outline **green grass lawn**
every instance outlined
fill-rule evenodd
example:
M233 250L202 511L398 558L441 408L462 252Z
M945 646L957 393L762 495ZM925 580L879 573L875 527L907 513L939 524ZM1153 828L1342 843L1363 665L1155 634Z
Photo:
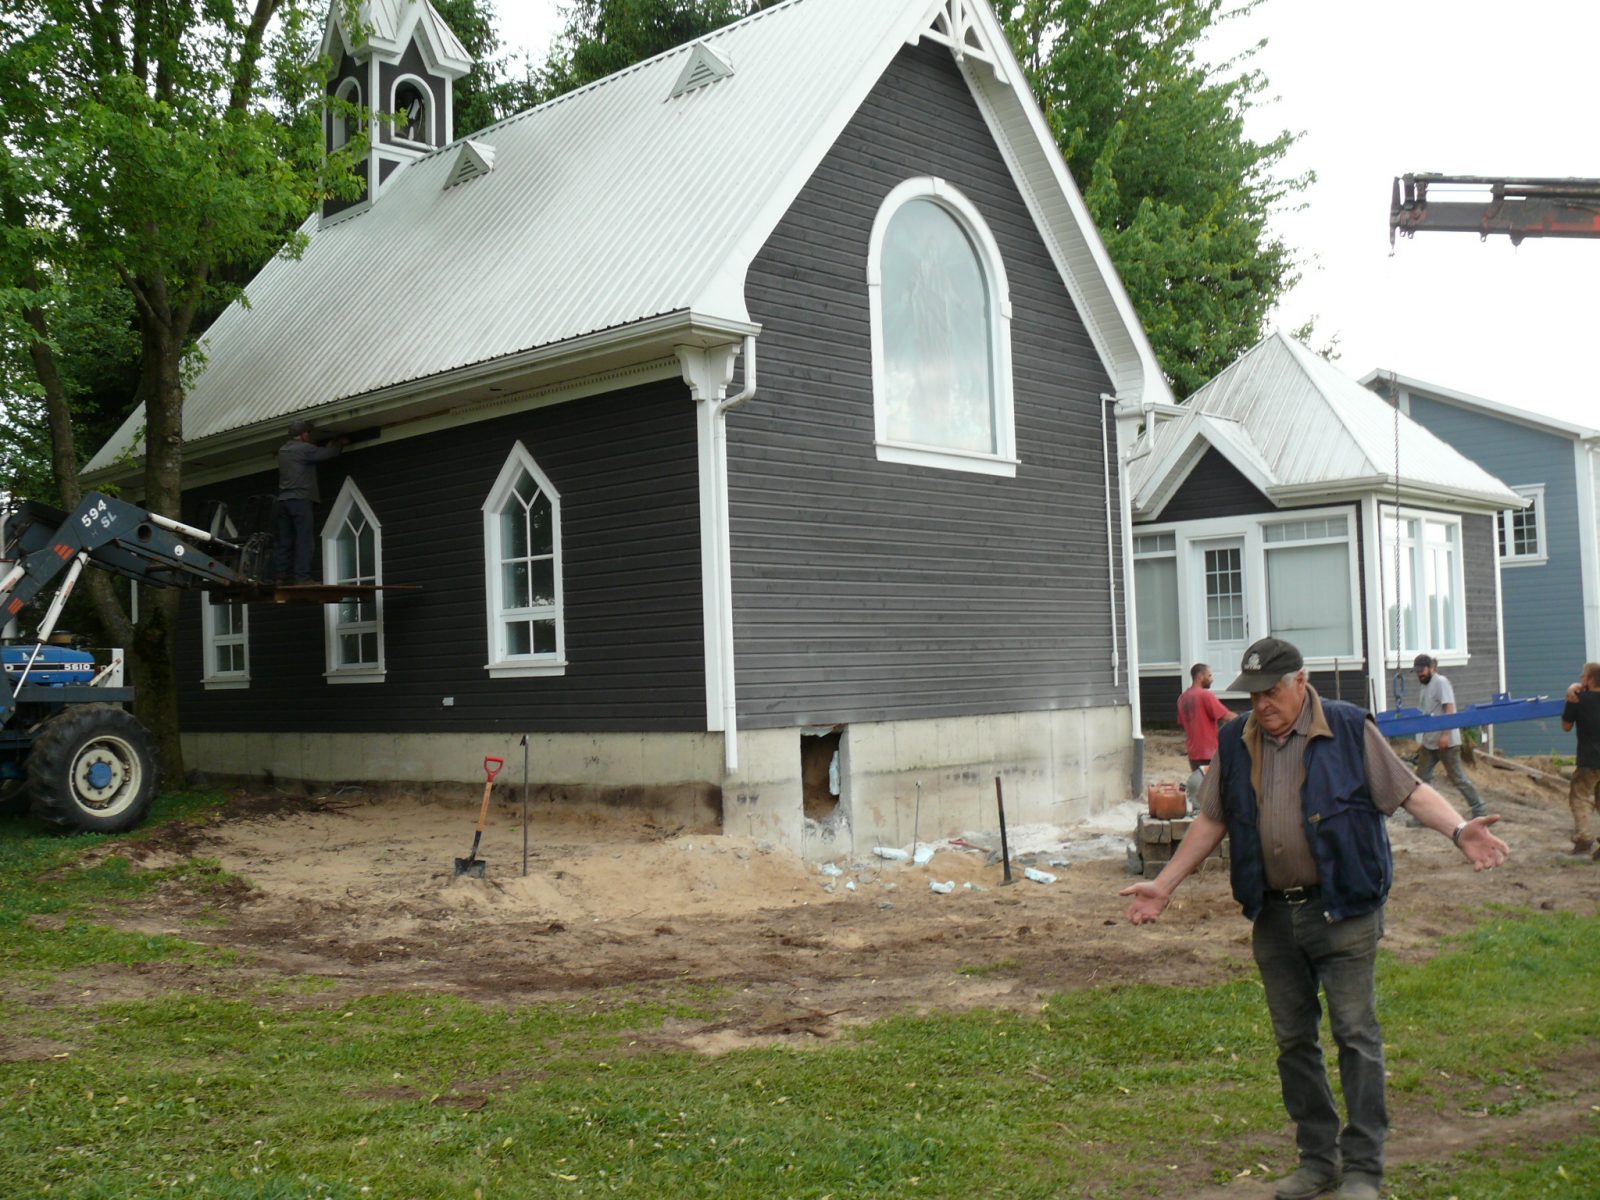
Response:
M1123 1197L1177 1195L1242 1175L1272 1175L1292 1167L1259 987L1252 979L1185 990L1136 985L1057 996L1035 1014L967 1013L889 1019L809 1051L760 1048L712 1058L652 1047L649 1034L670 1017L717 1017L715 993L700 989L647 1004L607 996L601 1004L509 1008L408 991L334 1000L317 981L248 984L233 957L175 939L111 932L92 915L174 880L194 889L219 885L220 873L204 861L148 873L112 856L85 870L72 864L108 838L48 838L18 821L0 824L0 1020L9 1044L31 1048L22 1061L0 1061L0 1197L198 1197L261 1200L426 1197ZM1550 1080L1552 1066L1595 1048L1600 917L1491 911L1443 954L1419 966L1383 960L1380 992L1389 1045L1393 1106L1401 1119L1520 1120L1519 1132L1452 1158L1396 1165L1390 1184L1399 1200L1600 1196L1600 1126ZM98 966L177 961L173 989L141 1000L76 1007L66 984ZM155 818L204 819L206 797L167 797Z

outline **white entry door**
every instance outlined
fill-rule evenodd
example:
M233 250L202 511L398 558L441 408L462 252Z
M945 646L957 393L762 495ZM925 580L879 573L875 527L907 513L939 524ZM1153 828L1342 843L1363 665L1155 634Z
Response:
M1229 677L1236 669L1250 640L1244 572L1244 546L1242 537L1193 542L1195 576L1200 585L1200 658L1213 667L1219 677Z

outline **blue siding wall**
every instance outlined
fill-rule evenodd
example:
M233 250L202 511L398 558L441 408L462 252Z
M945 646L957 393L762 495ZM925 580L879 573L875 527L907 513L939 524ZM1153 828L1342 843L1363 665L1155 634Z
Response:
M1410 392L1410 416L1511 487L1545 484L1545 536L1549 559L1544 565L1504 566L1502 576L1508 689L1514 696L1557 695L1580 674L1585 654L1577 497L1572 440ZM1495 741L1500 751L1514 754L1571 753L1574 739L1553 720L1510 724L1497 728Z

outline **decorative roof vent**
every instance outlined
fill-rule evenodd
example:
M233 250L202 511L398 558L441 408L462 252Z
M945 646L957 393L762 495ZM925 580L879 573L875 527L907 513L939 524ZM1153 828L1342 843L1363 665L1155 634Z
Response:
M692 54L678 78L670 95L670 99L713 83L734 73L733 65L721 52L702 42L695 45Z
M444 184L445 190L490 173L494 168L495 149L486 143L469 141L463 144Z

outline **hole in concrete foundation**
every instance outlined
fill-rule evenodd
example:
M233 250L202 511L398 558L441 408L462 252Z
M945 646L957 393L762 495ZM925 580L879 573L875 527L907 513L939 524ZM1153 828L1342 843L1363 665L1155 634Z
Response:
M833 818L838 809L842 787L840 748L843 730L836 729L802 732L800 742L804 817L817 822L825 822Z

